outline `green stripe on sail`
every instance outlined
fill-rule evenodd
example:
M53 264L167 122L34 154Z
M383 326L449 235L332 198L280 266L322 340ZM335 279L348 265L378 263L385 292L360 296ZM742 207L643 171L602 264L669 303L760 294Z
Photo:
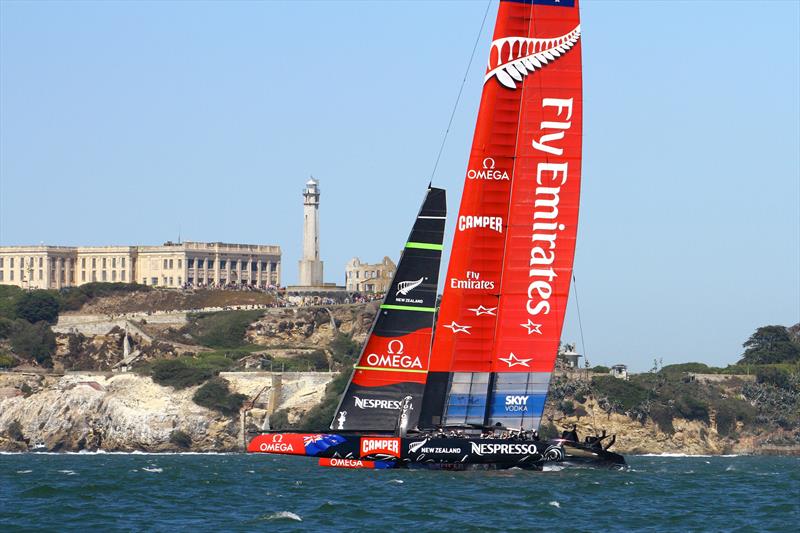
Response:
M427 312L434 313L437 309L434 307L417 307L413 306L395 305L385 304L381 305L381 309L400 310Z
M426 243L418 242L407 242L405 246L406 248L423 249L432 250L436 250L440 251L443 250L443 245L439 244Z

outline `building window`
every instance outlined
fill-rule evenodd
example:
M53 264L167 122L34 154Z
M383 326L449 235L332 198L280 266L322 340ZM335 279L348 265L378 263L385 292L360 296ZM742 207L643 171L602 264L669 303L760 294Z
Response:
M102 276L102 281L106 281L107 279L107 274L106 270L102 270L101 274Z
M107 266L107 262L105 257L103 258L102 259L102 267L104 270Z
M169 269L173 269L173 259L169 259Z
M3 278L4 273L1 269L0 272L0 281L1 281L5 280Z
M9 276L10 281L13 281L14 279L14 271L10 269Z
M169 277L169 285L173 285L173 277Z
M178 269L182 269L182 259L178 259L177 262Z
M187 261L187 267L191 269L194 268L194 260L193 258L189 258Z
M91 277L93 282L96 281L97 281L96 271L93 270L92 273Z
M146 278L142 278L142 283L143 285L147 285L147 281Z
M125 270L121 270L120 277L121 281L126 281L126 272Z
M220 260L220 269L227 269L227 261L225 260Z
M92 268L95 269L96 267L96 258L94 257L92 257Z
M116 258L112 258L112 268L115 269L116 267Z
M0 258L0 268L3 268L3 262L4 260L1 256Z
M86 267L86 260L85 258L81 258L81 266L84 270Z
M14 268L14 259L12 256L9 260L11 270L12 269ZM10 279L13 279L13 275L12 278Z
M214 260L212 259L207 259L207 268L209 269L213 269L214 267Z
M43 266L43 259L41 256L39 259L39 268L42 268Z
M41 268L39 271L39 280L43 280L43 271Z
M126 268L126 258L122 257L121 259L120 257L120 263L122 269Z
M178 279L178 284L179 286L182 285L182 279L180 276L176 279Z
M86 272L84 269L81 274L81 281L84 282L86 281Z
M116 270L112 270L112 281L116 281Z
M152 277L151 280L151 285L157 285L158 283L158 278L156 277Z
M169 260L165 259L163 261L163 269L165 269L165 271L168 267L168 261Z

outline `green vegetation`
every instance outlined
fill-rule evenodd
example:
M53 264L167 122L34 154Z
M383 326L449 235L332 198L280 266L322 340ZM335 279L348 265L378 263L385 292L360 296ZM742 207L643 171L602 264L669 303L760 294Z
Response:
M230 369L233 365L233 361L226 356L215 353L202 353L195 357L182 356L175 359L158 359L146 365L141 366L136 369L139 373L151 375L153 381L163 386L171 386L180 389L197 385L215 376L220 372Z
M36 290L23 292L16 300L14 310L17 317L25 320L31 323L35 323L43 321L52 324L57 321L60 308L60 300L56 295L49 291Z
M800 361L800 345L792 339L786 327L778 325L769 325L757 329L743 345L745 349L739 364L759 364L792 363Z
M259 319L263 314L263 310L251 310L247 311L225 311L221 312L192 314L188 316L189 323L181 332L189 334L202 345L213 348L238 348L246 346L244 336L248 326L253 322Z
M0 354L0 369L9 368L16 366L17 360L13 357L7 354Z
M262 363L262 367L267 369L271 368L275 370L286 371L327 371L329 368L329 362L325 352L319 350L315 350L310 352L303 352L292 357L278 358L272 358L272 356L267 356Z
M593 368L592 366L591 371L595 373L602 373L607 374L610 372L610 368L606 366L600 365L594 367Z
M648 395L647 390L633 381L627 381L610 376L597 376L592 378L592 385L595 397L606 397L614 409L624 412L631 411L645 401Z
M17 318L16 313L16 301L23 292L20 288L8 285L0 285L0 317L13 320L13 319Z
M180 430L173 430L170 434L169 438L169 442L180 448L185 449L191 448L192 442L191 436L185 432Z
M7 425L6 432L8 438L14 441L24 441L24 436L22 430L22 426L18 420L14 420Z
M144 292L151 291L152 287L135 283L92 282L77 287L73 287L62 289L61 294L62 310L78 310L86 303L94 298L136 292Z
M270 428L274 430L278 430L291 429L291 424L289 423L287 410L282 409L276 411L271 415L269 419L270 423Z
M237 393L231 393L228 381L222 378L214 378L201 386L195 393L192 400L197 404L204 407L218 411L228 416L232 416L236 415L247 397L245 395Z
M38 364L49 367L53 364L51 358L55 351L56 346L55 335L46 322L40 322L32 324L24 320L18 319L12 323L9 338L12 350L19 356L29 360L35 360Z

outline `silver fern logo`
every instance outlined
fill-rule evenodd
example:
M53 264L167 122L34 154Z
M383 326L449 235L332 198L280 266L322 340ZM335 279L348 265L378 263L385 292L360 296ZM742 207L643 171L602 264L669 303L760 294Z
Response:
M398 289L395 296L399 295L406 296L413 290L423 283L425 278L421 276L421 278L417 280L398 282Z
M496 50L496 54L491 54L485 79L485 83L494 76L504 86L511 89L516 89L518 82L522 82L525 76L553 61L565 53L577 43L580 37L580 24L563 36L547 39L519 37L506 37L492 41L492 49Z

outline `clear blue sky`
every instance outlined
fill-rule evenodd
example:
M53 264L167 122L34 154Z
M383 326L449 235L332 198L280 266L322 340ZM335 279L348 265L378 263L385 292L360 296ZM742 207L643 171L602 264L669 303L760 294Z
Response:
M322 251L328 281L342 281L345 262L355 255L368 262L398 256L429 177L486 4L482 2L313 3L221 2L1 2L0 7L0 236L1 244L152 244L177 239L279 244L284 248L284 282L296 281L301 235L301 188L310 173L320 179L322 190ZM642 371L658 356L666 363L696 360L721 365L736 361L743 341L759 325L800 321L800 87L799 2L584 2L582 6L585 111L584 180L576 269L587 352L593 364L624 362ZM465 170L496 5L495 1L434 184L449 189L450 238ZM568 316L563 340L580 340L574 306Z

